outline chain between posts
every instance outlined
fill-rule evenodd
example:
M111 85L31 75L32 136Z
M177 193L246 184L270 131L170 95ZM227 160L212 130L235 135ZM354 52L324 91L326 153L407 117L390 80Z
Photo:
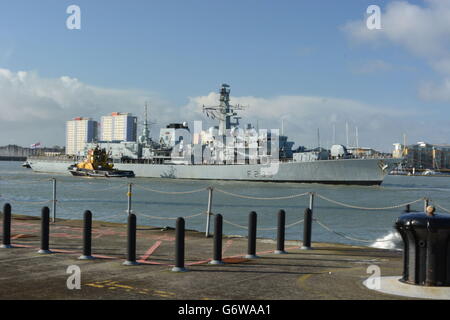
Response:
M153 219L164 220L176 220L179 218L177 217L173 217L175 218L169 217L165 217L149 215L141 213L135 213L138 215ZM199 213L187 216L182 217L183 219L187 219L192 218L205 214L206 213L202 212L200 213Z
M392 241L387 239L385 240L369 240L356 238L337 231L331 228L323 223L319 220L317 219L313 219L313 221L318 223L321 227L328 231L346 239L359 242L370 243L379 242L383 242Z
M450 213L450 210L445 208L446 207L443 207L438 204L434 202L433 204L440 209L447 213Z
M248 229L248 226L244 226L239 224L234 223L230 221L223 219L223 223L224 222L230 225L243 229ZM300 220L285 226L286 229L302 223L304 222L304 218ZM258 228L258 230L264 231L268 231L277 230L277 227L273 227L275 228Z
M374 208L368 207L364 207L346 204L326 197L319 194L316 194L316 196L324 200L344 207L356 209L365 210L383 210L394 209L402 207L404 207L409 204L413 204L423 200L426 198L421 198L413 201L397 205L390 206L386 207Z

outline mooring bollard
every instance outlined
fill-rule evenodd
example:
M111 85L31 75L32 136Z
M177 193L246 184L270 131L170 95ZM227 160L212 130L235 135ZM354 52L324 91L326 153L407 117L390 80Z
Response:
M222 234L223 224L223 218L221 214L217 214L215 217L214 233L214 237L213 241L214 243L214 247L213 260L209 262L214 265L225 264L222 260L222 238L223 232Z
M248 225L249 223L248 230L248 252L245 258L252 259L259 258L256 254L256 246L257 226L257 213L253 211L249 213L249 218Z
M127 236L127 260L122 264L129 266L137 265L139 264L136 260L136 215L131 213L128 217Z
M285 211L283 210L279 210L278 215L277 236L277 248L274 253L277 254L284 254L288 253L284 250L285 248Z
M11 206L8 202L3 207L3 242L1 248L12 248L11 243Z
M91 255L92 235L92 215L91 211L88 210L84 212L84 218L83 239L83 255L78 258L81 260L88 260L93 259L95 258Z
M312 212L310 208L306 208L304 214L304 224L303 241L303 245L300 249L306 250L310 250L312 249L311 244L312 224Z
M52 252L49 249L49 229L50 211L48 207L43 207L41 211L41 244L40 249L37 253L44 254L48 254Z
M415 213L413 214L404 214L399 217L395 223L395 228L400 234L403 241L403 278L398 280L404 283L419 286L446 287L450 287L450 275L448 265L448 261L450 261L450 252L448 249L448 241L450 234L450 217L440 214L430 216L424 213ZM414 286L412 290L417 290Z
M187 271L184 266L185 244L185 220L181 217L176 220L176 228L175 251L175 265L172 269L173 272L183 272Z

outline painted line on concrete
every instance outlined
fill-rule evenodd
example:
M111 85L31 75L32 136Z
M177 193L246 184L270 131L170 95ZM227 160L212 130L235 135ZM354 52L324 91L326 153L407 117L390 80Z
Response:
M153 245L151 246L141 258L137 262L144 264L155 265L174 266L173 264L169 264L152 261L147 260L162 243L162 241L158 241ZM74 251L70 250L56 249L51 249L52 252L57 253L77 254L81 254L81 252ZM210 258L208 259L192 262L185 264L188 266L196 265L205 264L213 260ZM122 258L96 254L92 256L103 259L120 259ZM240 258L245 257L245 254L236 255L223 257L223 259ZM14 246L26 248L33 248L38 249L38 247L28 245L14 244ZM273 250L268 250L262 251L255 253L258 255L273 253ZM231 247L232 243L232 240L228 240L225 246L225 250ZM298 249L298 246L286 248L286 250L294 249Z
M245 254L239 254L241 255L228 256L223 258L223 259L234 258L239 258L244 257L247 255ZM272 253L275 251L273 250L266 250L268 251L264 251L256 252L256 255L258 255ZM285 250L297 249L300 247L296 246L294 247L285 248L287 249Z
M166 264L153 261L143 260L138 260L136 261L142 264L157 265L171 266L168 264Z
M145 253L143 256L141 256L140 260L144 260L144 261L148 259L154 252L162 243L162 241L158 241L150 247Z
M11 237L11 240L14 240L22 237L26 235L24 234L18 234L16 235Z
M195 262L188 263L186 264L187 266L203 264L210 262L213 259L206 259L208 260L204 260ZM242 254L240 255L239 255L223 257L223 259L238 258L245 257L246 254ZM256 252L256 255L260 255L265 254L272 253L275 251L273 250L268 250L266 251ZM294 247L287 248L287 250L292 249L298 249L298 246Z
M233 240L229 239L231 240L227 240L224 247L222 251L222 255L232 246L233 242Z
M107 256L103 255L93 254L92 256L96 258L103 259L120 259L117 257Z
M297 279L297 283L299 286L304 288L304 285L307 280L313 275L311 274L306 274L301 276Z
M16 244L12 244L13 247L17 247L30 248L35 248L34 246L28 245Z
M213 259L208 259L206 260L198 261L185 264L188 266L195 265L203 264L207 263Z
M57 253L61 253L76 254L82 254L79 252L70 250L58 249L50 249L50 251Z

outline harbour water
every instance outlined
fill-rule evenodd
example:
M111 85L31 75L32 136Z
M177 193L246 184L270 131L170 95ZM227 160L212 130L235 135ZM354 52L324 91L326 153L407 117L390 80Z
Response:
M286 225L294 224L303 218L304 209L309 205L309 196L293 197L289 199L267 200L248 199L217 191L217 189L244 197L269 198L284 197L313 191L323 198L316 196L314 202L314 218L340 234L334 233L313 222L313 241L341 243L389 248L399 248L400 240L396 235L392 226L398 216L404 211L404 207L380 210L366 210L346 207L323 199L331 199L351 206L373 208L389 207L414 201L425 197L445 208L450 208L450 177L388 176L381 186L373 187L283 183L236 182L181 180L136 178L132 179L109 179L74 177L67 175L38 174L29 169L22 168L20 162L0 162L0 204L10 202L13 207L13 213L39 216L41 207L45 205L52 207L52 177L57 180L57 218L81 219L84 210L91 210L96 220L104 220L116 222L126 222L128 184L133 182L132 209L137 216L138 224L162 227L174 227L176 217L182 216L186 217L186 228L194 230L204 231L206 223L206 213L208 198L207 186L217 188L213 193L212 212L222 214L224 218L224 234L246 236L246 227L249 211L258 212L258 238L276 238L276 214L279 209L286 210ZM286 238L292 240L300 240L302 236L303 224L296 224L286 229ZM410 206L412 210L423 210L424 202L420 200ZM176 194L173 193L200 189L206 189L196 193ZM438 209L438 213L447 214Z

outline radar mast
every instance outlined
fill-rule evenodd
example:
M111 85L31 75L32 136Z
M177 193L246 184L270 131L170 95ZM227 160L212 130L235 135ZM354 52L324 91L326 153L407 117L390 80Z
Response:
M148 109L147 102L145 102L144 114L144 118L142 134L139 138L139 141L144 144L148 145L150 140L150 134L148 118L147 113L148 113Z
M218 135L222 136L226 135L227 130L229 130L234 126L239 125L239 121L240 117L234 117L237 116L236 110L242 110L245 108L239 104L234 106L230 104L230 86L226 84L222 84L220 91L220 104L217 106L207 107L203 105L203 112L205 112L207 116L213 119L217 119L219 122L219 130ZM235 118L235 122L232 122L231 117Z

